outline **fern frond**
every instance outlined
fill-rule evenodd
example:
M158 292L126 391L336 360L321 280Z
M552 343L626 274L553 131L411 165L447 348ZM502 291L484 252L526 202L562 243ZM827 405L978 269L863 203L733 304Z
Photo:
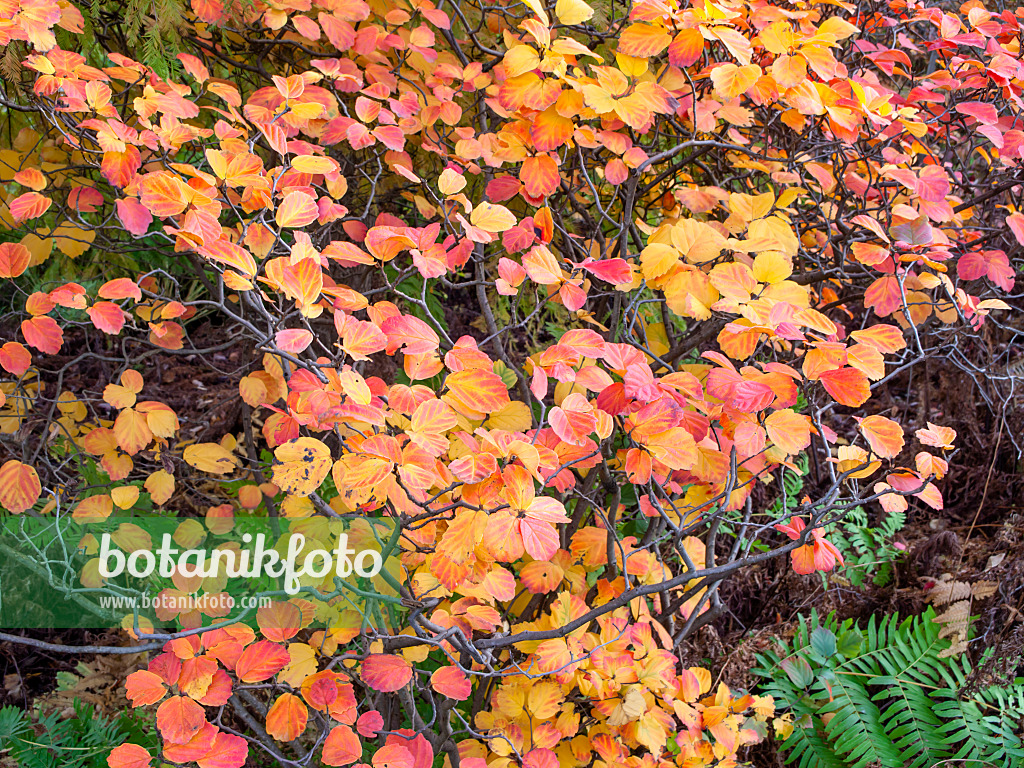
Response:
M854 768L927 768L954 760L966 768L1016 768L1024 764L1024 745L1020 733L1024 715L1024 679L1007 688L989 686L972 697L961 693L972 673L968 657L948 658L951 633L966 643L967 635L947 632L930 607L924 615L900 621L898 616L872 617L862 630L848 621L839 626L833 614L822 622L813 613L808 621L802 618L791 643L758 657L754 673L766 679L761 689L775 697L780 713L788 709L799 725L782 745L789 753L786 762L798 762L800 768L833 767Z

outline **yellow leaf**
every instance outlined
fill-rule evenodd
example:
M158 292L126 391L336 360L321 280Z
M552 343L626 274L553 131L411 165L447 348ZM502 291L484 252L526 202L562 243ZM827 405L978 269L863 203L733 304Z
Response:
M780 253L776 251L766 251L757 255L754 260L753 271L755 279L759 282L772 284L780 282L789 277L793 271L792 263Z
M57 227L53 232L53 241L57 248L71 258L76 258L86 252L91 246L96 236L95 230L84 230L71 224L65 223Z
M641 253L641 266L645 278L650 280L658 278L669 272L679 261L679 252L671 246L659 243L650 243Z
M277 447L275 451L276 462L273 469L273 482L287 492L302 496L308 496L317 489L330 471L332 464L330 449L319 440L309 437L298 437Z
M503 62L507 79L515 77L534 70L540 67L540 59L537 50L530 46L524 44L515 46L506 52ZM444 194L453 194L448 191Z
M567 25L571 25L580 24L592 18L594 14L594 10L582 0L558 0L555 7L555 13L560 23Z
M304 680L317 671L317 664L316 653L310 645L303 643L291 643L288 647L290 661L278 675L277 680L290 685L294 688L299 688Z
M712 71L711 76L715 91L721 98L728 100L736 97L745 92L755 84L762 73L760 67L754 63L742 67L728 62L717 67Z
M111 489L110 494L114 504L120 509L128 509L134 505L139 496L139 491L138 486L130 485L128 486L122 486Z
M497 233L506 231L516 225L516 216L504 206L482 202L473 209L470 218L472 225L490 233Z
M202 471L214 474L224 474L233 472L239 460L229 451L215 443L201 443L185 447L183 454L184 460L191 466Z
M491 413L485 424L486 428L505 430L512 432L527 431L532 425L532 416L529 407L521 401L511 401L495 412Z

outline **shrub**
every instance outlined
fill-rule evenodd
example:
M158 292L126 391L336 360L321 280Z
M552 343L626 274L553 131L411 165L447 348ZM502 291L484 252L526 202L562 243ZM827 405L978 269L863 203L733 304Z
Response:
M328 0L225 4L214 0L122 6L24 0L0 8L10 143L1 153L0 271L10 312L3 346L1 505L11 514L65 515L82 523L164 507L217 519L236 511L297 520L347 519L360 540L401 561L369 585L324 586L264 613L260 638L228 616L200 636L201 610L187 611L168 634L126 618L125 625L165 650L128 681L134 706L155 704L166 759L217 768L242 765L252 742L280 761L282 746L326 763L425 768L432 754L492 764L619 763L647 755L683 766L732 761L738 748L759 738L771 703L712 687L707 672L677 666L674 646L723 610L717 587L732 574L789 554L798 573L831 570L843 557L822 529L874 501L895 516L915 501L937 509L955 431L933 423L915 432L915 447L876 396L895 380L994 326L1015 280L1010 258L1024 238L1024 216L1013 208L1021 146L1019 17L971 2L954 11L905 2L792 7L740 0L684 7L664 2L495 4ZM816 485L782 516L764 513L753 494L806 454L814 461ZM163 375L182 361L219 370L231 385L227 403L162 388ZM149 761L146 751L124 745L110 758L113 768ZM93 559L81 574L85 590L107 589ZM217 591L180 577L174 588L189 594ZM362 743L388 730L375 752Z

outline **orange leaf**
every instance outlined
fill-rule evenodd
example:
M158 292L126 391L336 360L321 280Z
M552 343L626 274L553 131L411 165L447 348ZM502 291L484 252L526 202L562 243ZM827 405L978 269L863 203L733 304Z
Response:
M519 176L524 185L527 194L532 198L545 198L559 188L560 178L557 163L549 156L544 154L526 158L521 168Z
M332 671L326 670L309 675L302 683L301 688L302 696L310 706L319 711L326 711L338 699L338 674Z
M500 376L490 371L479 369L470 369L449 374L444 383L449 391L445 398L451 405L461 412L468 414L473 413L492 413L499 410L510 402L507 389Z
M370 322L361 321L347 316L341 331L341 345L344 352L354 360L369 360L370 355L385 349L388 344L388 338L379 327Z
M306 226L318 218L319 212L315 200L305 192L293 191L287 194L277 210L275 219L279 226L284 227L296 228Z
M168 218L181 213L186 208L190 195L190 190L180 179L165 172L149 173L140 180L141 193L140 198L142 206L154 216L161 218Z
M567 140L572 136L575 126L572 120L559 114L556 107L552 106L535 117L530 129L530 133L536 149L543 152L555 150L564 145Z
M823 372L819 378L826 390L836 401L845 406L854 407L860 406L870 398L870 389L867 377L858 370L848 367L844 367L839 369Z
M205 711L199 704L189 698L175 695L163 702L158 709L156 717L157 726L165 741L174 744L186 744L206 724Z
M906 347L906 341L902 330L895 326L884 324L876 324L865 329L852 331L850 337L861 343L873 347L883 354L896 352Z
M568 395L562 402L561 406L554 407L549 413L549 422L556 435L564 441L573 445L581 446L586 444L586 438L596 429L597 419L593 412L594 408L581 393L575 392Z
M943 449L952 449L956 436L956 431L949 427L935 425L928 421L926 429L920 429L916 431L915 435L923 444Z
M791 455L797 453L806 447L810 442L810 428L806 418L791 409L783 409L768 415L765 420L765 426L769 437L773 443Z
M86 311L95 327L107 334L116 335L120 333L125 323L125 312L116 304L106 301L101 301L86 309Z
M147 670L137 670L126 677L126 694L133 707L152 704L161 700L167 691L163 681L161 677Z
M196 760L200 768L241 768L245 765L248 754L248 743L242 737L222 732L217 732L212 748Z
M132 298L137 302L142 301L142 293L138 284L134 281L128 278L116 278L105 283L98 289L98 295L102 298L110 300L118 300L128 298Z
M381 325L381 330L388 336L387 354L391 355L402 347L406 355L420 355L432 352L439 347L440 339L431 327L421 320L411 315L402 315L387 318Z
M711 72L711 77L716 93L723 99L732 99L744 93L754 85L762 73L759 65L751 64L742 67L731 63L726 63L718 66Z
M308 711L305 703L299 697L289 693L284 693L271 705L266 715L266 730L268 734L279 741L290 742L297 738L305 729L308 717Z
M263 640L250 645L243 651L235 665L235 673L240 681L248 683L261 682L270 678L286 666L290 660L289 652L280 645L269 641Z
M703 54L704 44L704 37L697 28L689 28L679 32L672 41L668 49L669 61L674 66L681 67L688 67L695 63Z
M119 446L129 455L135 455L149 445L153 438L153 434L149 426L145 415L130 407L124 409L119 415L114 424L113 430Z
M902 427L897 423L885 417L877 415L872 415L860 420L859 428L867 440L873 452L878 456L886 458L892 458L899 454L904 445L904 432Z
M328 735L324 743L321 761L325 764L331 766L346 766L362 758L362 747L358 737L348 725L339 725L334 727Z
M47 211L52 203L51 199L36 192L28 192L9 202L10 211L15 223L20 223L27 220L37 218Z
M32 255L27 247L19 243L12 243L8 242L0 244L0 278L14 278L19 276L28 268Z
M395 655L374 654L367 657L362 664L361 677L366 684L375 690L382 692L394 692L404 687L412 679L413 670L411 665L404 657Z
M665 29L644 23L636 23L626 28L619 37L618 53L639 58L646 58L656 55L667 48L673 39Z
M465 673L456 666L446 666L438 669L430 676L431 686L439 693L450 698L463 701L469 698L472 690L471 684Z
M275 642L283 642L294 636L302 627L302 613L295 604L285 601L273 601L269 605L261 606L257 612L257 623L263 635L269 640Z
M21 328L23 334L28 345L37 349L45 354L57 354L61 349L63 342L63 333L61 329L53 319L47 316L38 316L22 321Z
M107 757L107 765L111 768L150 768L152 758L148 751L139 745L126 743L115 747Z
M407 747L397 744L387 744L375 752L371 760L372 764L375 768L414 768L415 760L412 753Z
M40 496L42 491L40 480L34 467L23 463L17 460L11 459L0 468L0 505L12 513L19 514L32 508Z

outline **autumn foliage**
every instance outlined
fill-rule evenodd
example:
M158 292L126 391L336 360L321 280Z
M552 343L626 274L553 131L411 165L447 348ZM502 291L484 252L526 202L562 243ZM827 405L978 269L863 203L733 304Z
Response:
M126 682L130 704L154 709L163 755L127 743L110 754L110 768L141 768L155 761L237 768L256 750L283 764L429 768L437 757L455 768L733 765L738 750L766 735L773 702L732 691L702 668L680 666L676 645L725 610L718 586L737 571L788 555L797 574L830 571L841 559L825 529L855 505L942 507L941 482L957 435L942 424L909 429L875 397L889 381L998 321L1024 235L1024 215L1016 209L1024 142L1020 13L912 2L773 4L762 0L512 3L351 0L191 1L180 10L181 53L159 66L114 31L127 21L106 8L103 25L67 0L14 0L0 5L10 142L0 150L0 275L6 310L0 341L1 506L11 515L68 513L82 523L149 505L191 513L218 534L247 514L352 524L361 543L393 556L398 566L347 593L328 579L259 613L255 628L196 608ZM160 378L177 360L222 361L230 350L230 418L216 435L199 387L172 409ZM766 513L764 502L803 455L812 458L817 489L782 519ZM183 577L175 588L198 597L214 588Z

